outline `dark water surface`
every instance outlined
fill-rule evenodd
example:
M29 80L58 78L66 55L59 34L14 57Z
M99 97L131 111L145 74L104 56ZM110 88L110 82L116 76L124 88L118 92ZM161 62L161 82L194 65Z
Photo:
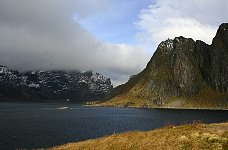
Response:
M35 148L48 147L65 143L90 139L121 132L133 130L150 130L169 124L180 124L190 122L194 120L200 120L205 123L223 122L228 121L228 111L195 110L182 110L160 109L145 109L123 108L90 107L81 106L77 104L40 103L0 103L0 149L10 149L23 148L30 149ZM69 106L69 109L62 110L57 108Z

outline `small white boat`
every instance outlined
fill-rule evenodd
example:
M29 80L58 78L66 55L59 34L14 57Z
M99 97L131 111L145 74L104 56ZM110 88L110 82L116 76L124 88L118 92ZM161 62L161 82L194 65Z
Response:
M58 107L60 108L56 108L60 110L69 109L69 107Z

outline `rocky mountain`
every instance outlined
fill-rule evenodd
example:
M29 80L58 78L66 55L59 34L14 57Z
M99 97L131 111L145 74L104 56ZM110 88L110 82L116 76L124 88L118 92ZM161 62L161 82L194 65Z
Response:
M101 101L101 105L122 106L156 107L199 108L212 108L216 107L221 108L228 108L228 23L221 24L211 45L209 45L200 40L195 41L191 38L177 37L173 39L169 39L160 43L156 51L144 70L138 74L130 78L128 82L114 89L114 90L105 102Z
M22 73L17 72L19 71L14 71L10 69L5 66L0 66L0 100L7 100L5 99L14 100L14 99L21 100L65 100L69 99L71 101L84 101L101 99L105 96L110 93L110 91L113 87L109 78L107 78L102 75L98 73L94 74L90 71L82 73L77 71L73 71L69 72L65 71L33 71Z

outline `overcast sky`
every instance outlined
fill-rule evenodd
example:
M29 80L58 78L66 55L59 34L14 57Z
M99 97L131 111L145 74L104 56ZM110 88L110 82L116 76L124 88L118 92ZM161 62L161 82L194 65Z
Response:
M111 78L112 81L115 86L127 81L130 75L139 73L144 68L151 57L157 46L161 41L181 35L186 37L190 37L195 40L200 39L210 44L214 36L219 25L223 22L228 22L228 2L225 0L191 0L187 1L179 0L0 0L0 64L20 71L40 69L45 70L55 69L76 70L86 71L91 70L99 72Z

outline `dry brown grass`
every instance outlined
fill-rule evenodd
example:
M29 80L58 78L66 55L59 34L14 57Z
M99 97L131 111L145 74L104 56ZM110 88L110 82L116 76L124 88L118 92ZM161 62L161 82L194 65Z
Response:
M167 126L163 128L146 132L141 132L137 131L124 133L120 134L116 134L109 136L97 139L84 141L85 142L71 143L56 147L50 149L55 150L228 150L228 123L221 123L219 124L208 124L210 125L202 124L197 124L178 126Z

